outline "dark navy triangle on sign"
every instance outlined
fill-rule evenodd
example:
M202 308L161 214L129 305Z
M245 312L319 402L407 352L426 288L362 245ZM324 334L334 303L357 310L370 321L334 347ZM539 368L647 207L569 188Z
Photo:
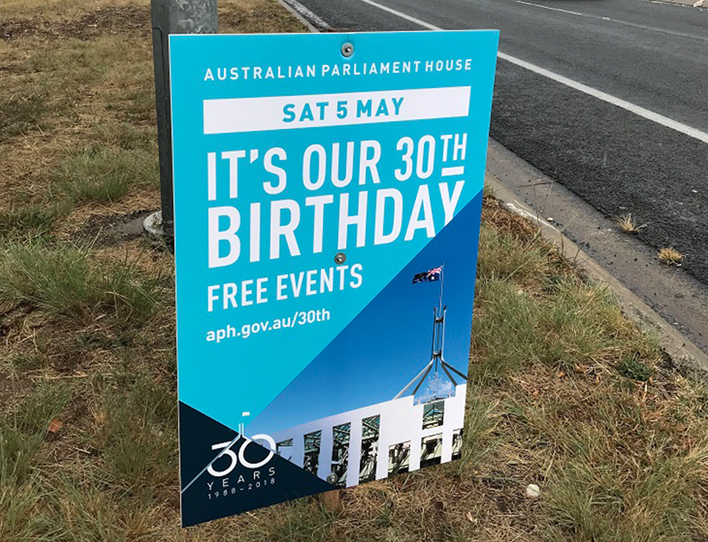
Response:
M186 487L181 496L183 528L204 522L301 497L335 489L332 485L281 457L256 441L240 438L232 445L228 446L239 434L180 401L179 406L181 464L181 487ZM229 449L206 470L204 470L225 448Z

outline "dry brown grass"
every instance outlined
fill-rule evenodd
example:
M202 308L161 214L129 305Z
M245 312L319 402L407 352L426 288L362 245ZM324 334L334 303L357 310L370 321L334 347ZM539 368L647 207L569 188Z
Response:
M26 19L35 17L47 22L64 21L69 21L78 19L87 13L98 11L108 8L118 8L139 6L145 9L149 8L149 0L4 0L3 5L3 19Z
M94 216L120 215L137 209L156 209L159 205L156 175L157 167L151 34L148 2L127 2L108 0L67 0L51 3L22 0L5 5L0 30L0 67L3 74L3 93L0 97L0 187L6 197L0 198L0 237L4 216L25 213L33 207L54 205L53 213L62 220L56 221L55 236L69 237ZM283 17L283 8L273 0L231 0L220 4L220 27L222 32L303 31L302 25L290 16ZM106 179L107 173L96 150L119 158L124 156L134 173L120 180Z
M657 257L661 263L668 265L673 265L680 266L683 260L683 254L679 252L679 251L672 247L666 247L659 250Z
M86 42L68 40L63 47L57 48L54 43L33 38L2 46L11 49L3 58L21 62L24 70L9 82L9 90L16 93L41 92L43 102L41 117L34 123L17 126L18 133L0 143L4 166L0 172L0 184L5 195L0 204L0 215L12 210L51 203L59 206L59 215L69 215L59 228L65 229L72 223L81 223L86 215L96 214L97 208L87 209L82 201L65 188L69 182L92 183L104 182L107 172L101 161L102 156L90 153L92 148L99 147L105 156L124 157L136 175L124 180L129 195L122 200L107 201L100 212L104 214L116 214L133 208L137 201L146 201L150 208L156 207L159 201L155 194L156 149L155 130L151 123L153 105L149 89L151 84L150 49L146 39L132 40L117 36ZM81 164L73 157L82 154L87 157ZM27 91L28 85L43 89L39 91ZM49 88L61 88L62 92L48 92ZM31 52L28 56L25 47Z
M619 217L616 221L617 225L622 232L630 234L634 234L638 232L646 226L644 225L638 225L635 218L631 213Z

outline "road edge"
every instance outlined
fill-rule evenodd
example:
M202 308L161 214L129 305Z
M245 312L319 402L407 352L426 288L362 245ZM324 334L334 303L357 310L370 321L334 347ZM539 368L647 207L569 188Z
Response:
M280 5L282 6L293 15L308 29L310 33L318 33L322 30L326 31L331 30L331 27L322 19L296 0L277 0Z
M708 385L708 356L686 337L673 327L660 315L594 260L590 255L548 222L538 217L543 216L517 198L495 175L488 171L485 175L485 186L491 189L494 197L507 209L535 223L546 240L554 244L564 256L584 270L589 278L595 282L607 285L613 292L625 315L642 329L656 335L660 345L676 368L683 374L688 374Z
M706 0L648 0L654 3L659 3L673 5L677 5L685 7L700 8L708 7L708 4L706 4Z

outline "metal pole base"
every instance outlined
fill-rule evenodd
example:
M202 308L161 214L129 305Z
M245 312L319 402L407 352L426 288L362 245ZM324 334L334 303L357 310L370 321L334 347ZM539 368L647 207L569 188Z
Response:
M165 236L163 229L162 218L162 211L156 211L145 218L143 222L143 228L145 233L150 239L155 241L164 242Z

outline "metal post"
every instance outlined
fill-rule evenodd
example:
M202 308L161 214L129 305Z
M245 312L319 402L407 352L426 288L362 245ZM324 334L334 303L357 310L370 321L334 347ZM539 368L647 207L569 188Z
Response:
M218 33L217 0L151 0L152 26L158 137L161 192L161 216L158 220L166 243L171 251L174 246L173 179L170 99L169 78L168 34L209 33Z

